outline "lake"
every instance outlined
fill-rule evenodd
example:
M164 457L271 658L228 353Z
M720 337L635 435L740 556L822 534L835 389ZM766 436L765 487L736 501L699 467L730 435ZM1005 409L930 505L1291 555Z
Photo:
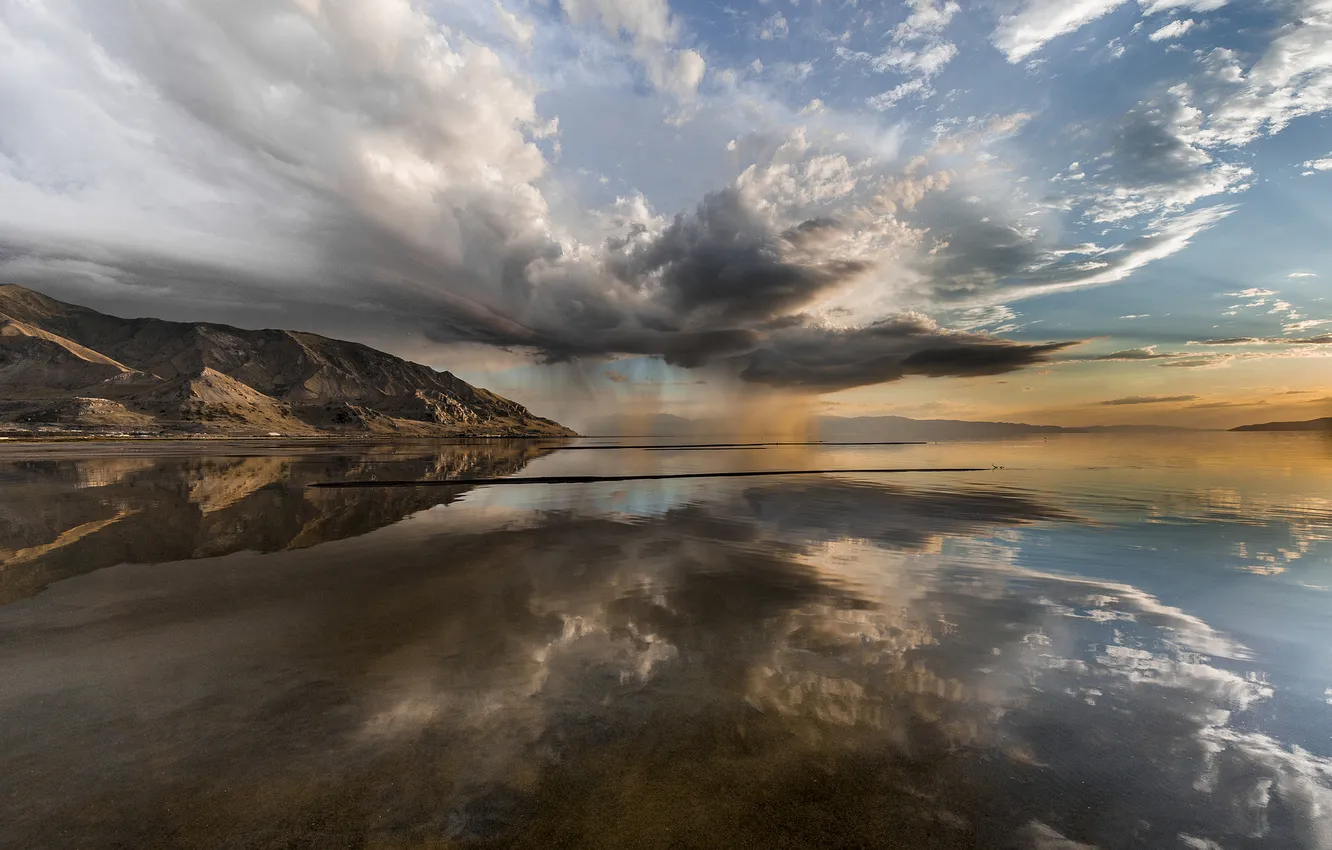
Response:
M1153 437L1088 435L936 445L663 447L641 440L403 444L0 444L0 846L20 848L280 847L783 848L820 847L1242 850L1332 847L1332 440L1317 434L1199 434ZM492 485L315 487L324 482L669 475L807 470L818 474ZM837 472L843 470L943 468L973 472Z

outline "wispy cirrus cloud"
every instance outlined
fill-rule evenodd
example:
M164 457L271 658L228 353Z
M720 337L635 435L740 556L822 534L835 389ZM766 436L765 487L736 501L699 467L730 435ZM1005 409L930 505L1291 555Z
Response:
M1298 346L1311 345L1327 345L1332 344L1332 334L1327 334L1311 337L1235 337L1190 341L1189 345L1210 346L1268 345L1294 345Z
M1016 63L1026 59L1053 39L1076 30L1089 23L1110 13L1123 4L1126 0L1023 0L1015 12L1001 17L991 37L994 46L1004 54L1009 62Z

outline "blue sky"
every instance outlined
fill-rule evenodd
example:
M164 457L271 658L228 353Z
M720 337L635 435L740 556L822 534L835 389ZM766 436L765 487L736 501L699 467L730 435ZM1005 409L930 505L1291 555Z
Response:
M27 0L0 11L0 275L113 312L297 327L359 339L464 375L566 419L591 409L670 409L690 415L767 394L814 411L1078 421L1174 421L1217 425L1327 414L1332 250L1332 0L950 0L713 2L709 0L184 0L154 8L128 0Z

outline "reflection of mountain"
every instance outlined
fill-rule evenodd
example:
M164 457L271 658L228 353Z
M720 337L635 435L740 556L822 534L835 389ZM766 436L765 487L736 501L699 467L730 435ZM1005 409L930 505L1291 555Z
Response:
M0 836L16 846L288 846L292 845L562 847L901 847L915 850L1185 847L1316 849L1332 838L1330 762L1247 730L1243 714L1271 694L1259 677L1244 679L1214 657L1241 652L1204 623L1127 585L1038 572L1013 564L1015 535L1075 519L1029 495L881 487L823 479L798 486L712 487L687 506L635 518L572 507L511 512L488 524L465 503L395 530L311 550L120 570L68 582L23 605L0 610L0 710L0 801L13 801Z
M382 445L333 457L311 449L299 454L241 457L207 456L157 459L113 457L78 460L23 460L0 464L0 604L29 595L52 581L119 563L165 562L220 555L245 550L272 552L355 536L391 524L412 513L454 500L462 491L402 489L370 492L310 489L307 483L335 479L497 477L514 473L547 450L526 441L489 441L472 445L451 445L440 448Z
M119 318L55 300L16 285L0 286L0 421L39 431L90 431L121 430L237 434L356 432L409 436L494 435L569 435L569 430L485 389L472 386L456 377L358 344L287 330L249 330L214 324Z

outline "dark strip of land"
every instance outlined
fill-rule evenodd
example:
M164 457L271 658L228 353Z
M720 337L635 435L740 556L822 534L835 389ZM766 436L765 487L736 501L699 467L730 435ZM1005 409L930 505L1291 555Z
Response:
M561 447L561 451L620 450L643 450L666 451L693 450L750 449L777 447L859 447L913 445L925 445L929 443L918 441L866 442L830 442L813 441L807 442L716 443L712 444L688 444L590 445Z
M989 471L993 468L876 468L870 469L770 470L703 473L652 474L607 476L583 475L557 476L402 480L367 480L320 482L309 485L316 488L436 487L550 484L571 484L686 479L792 476L832 474L962 473Z

